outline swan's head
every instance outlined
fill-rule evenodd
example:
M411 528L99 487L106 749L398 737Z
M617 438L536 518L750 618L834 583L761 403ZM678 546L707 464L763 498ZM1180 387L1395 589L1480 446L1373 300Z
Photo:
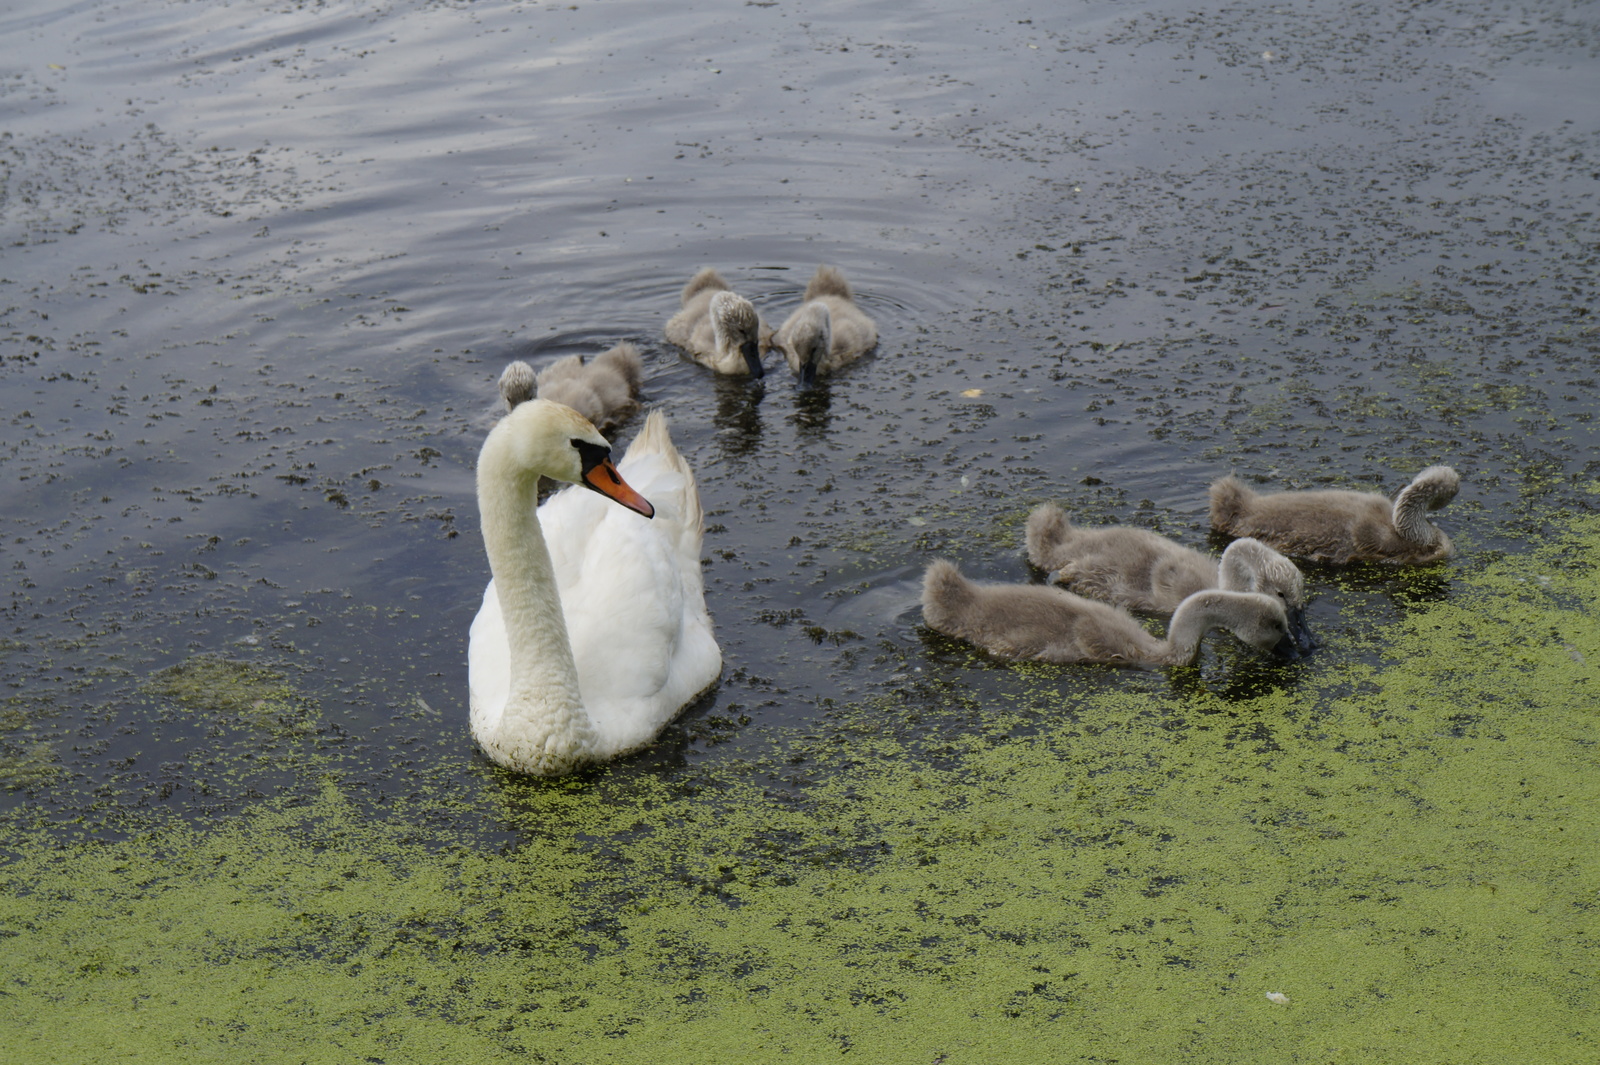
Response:
M756 377L765 375L760 359L759 344L760 319L752 303L731 291L721 290L712 297L709 308L716 344L719 351L738 351L743 357L750 375Z
M818 300L803 306L798 313L797 320L789 333L790 349L800 362L800 380L802 384L811 384L815 379L817 367L825 360L831 349L831 315L826 305Z
M1300 658L1301 654L1291 630L1287 609L1278 598L1260 593L1219 591L1196 592L1190 599L1200 599L1204 604L1213 623L1226 628L1241 640L1260 650L1270 652L1280 658L1292 661Z
M499 390L508 410L514 409L519 405L534 397L536 385L536 378L533 369L525 362L518 360L507 365L499 380Z
M520 404L491 431L479 458L479 481L499 475L536 480L540 476L583 485L647 517L653 517L654 507L625 482L611 460L609 443L587 419L568 406L542 399L535 399Z
M1278 599L1284 606L1295 645L1300 652L1307 653L1318 646L1309 630L1305 618L1305 591L1303 574L1292 561L1271 547L1254 538L1246 537L1232 542L1222 556L1221 568L1225 576L1224 587L1260 593Z

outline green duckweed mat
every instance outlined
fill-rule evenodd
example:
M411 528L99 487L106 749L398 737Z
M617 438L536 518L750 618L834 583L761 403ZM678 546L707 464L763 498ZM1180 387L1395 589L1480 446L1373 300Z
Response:
M311 784L300 799L265 799L214 825L157 824L116 842L85 842L12 814L0 926L0 1059L21 1062L749 1062L854 1059L878 1063L1037 1062L1559 1063L1600 1061L1597 764L1600 520L1585 517L1547 547L1454 575L1451 594L1370 629L1365 657L1324 680L1227 701L1198 685L1142 690L1110 671L983 667L1004 680L992 697L951 682L833 711L825 729L774 738L767 753L672 776L622 766L554 785L458 766L438 794L375 803L311 756L296 764Z

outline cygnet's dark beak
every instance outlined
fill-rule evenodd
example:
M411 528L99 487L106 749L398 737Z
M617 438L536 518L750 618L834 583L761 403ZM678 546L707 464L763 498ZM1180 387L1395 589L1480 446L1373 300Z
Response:
M1290 633L1299 651L1303 653L1308 653L1317 648L1318 644L1308 628L1305 617L1305 612L1303 608L1291 608L1288 612L1288 617Z
M764 372L759 353L757 341L751 340L744 342L741 346L741 352L746 362L749 374L753 377L760 378L764 376Z
M1273 647L1273 654L1277 657L1286 661L1298 661L1302 656L1296 641L1295 636L1291 630Z
M816 376L816 364L808 361L802 364L799 373L799 381L802 386L810 386L815 382Z

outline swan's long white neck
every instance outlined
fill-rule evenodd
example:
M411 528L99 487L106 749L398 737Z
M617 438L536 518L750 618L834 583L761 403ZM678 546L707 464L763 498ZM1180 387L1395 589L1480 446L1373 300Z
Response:
M493 760L519 771L552 774L564 772L589 759L595 744L594 730L583 703L550 555L536 516L538 473L515 461L509 435L492 432L480 456L477 480L482 533L495 584L509 650L509 694L496 719L493 707L477 726L477 740Z
M1200 643L1205 633L1214 627L1230 629L1243 620L1247 611L1251 609L1247 600L1261 600L1265 598L1254 593L1227 591L1212 591L1193 594L1180 604L1170 623L1167 642L1168 650L1164 657L1165 664L1184 665L1193 663L1197 657Z
M1162 658L1167 665L1188 665L1196 659L1200 642L1206 632L1215 622L1214 611L1208 607L1208 599L1202 594L1190 596L1181 603L1170 621L1166 643L1168 648Z

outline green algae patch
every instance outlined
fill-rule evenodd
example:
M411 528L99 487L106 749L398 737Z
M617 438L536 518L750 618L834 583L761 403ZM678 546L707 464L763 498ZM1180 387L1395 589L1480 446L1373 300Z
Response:
M258 663L204 655L199 655L156 673L145 686L151 694L190 711L209 715L221 721L242 724L279 733L303 732L312 727L310 719L316 710L311 702L300 695L285 675Z
M1588 1062L1600 1055L1595 886L1600 883L1595 665L1600 662L1600 520L1582 519L1545 549L1493 563L1361 633L1365 658L1326 648L1302 678L1235 699L1170 675L995 665L950 653L904 692L835 712L824 730L776 738L767 754L664 777L623 765L553 785L460 764L438 793L376 803L326 774L309 799L260 802L214 826L161 826L122 841L64 844L30 828L13 830L0 911L0 1044L13 1061L434 1061L648 1062L816 1060L824 1055L883 1062Z

